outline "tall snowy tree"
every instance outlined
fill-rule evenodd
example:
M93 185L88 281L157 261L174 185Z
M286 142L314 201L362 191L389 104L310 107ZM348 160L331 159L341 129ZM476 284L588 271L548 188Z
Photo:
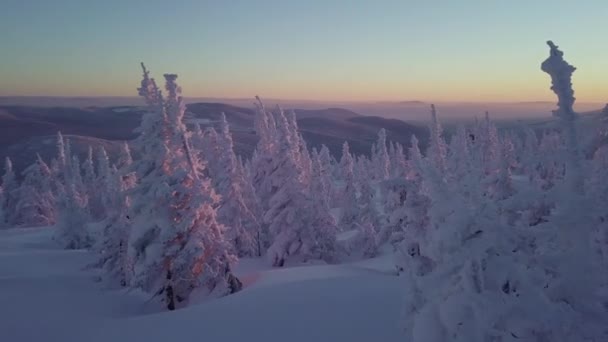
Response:
M340 162L340 166L342 173L342 177L344 184L342 192L341 207L341 214L340 225L343 230L347 230L352 229L359 213L359 209L357 199L357 186L353 168L354 168L354 163L352 155L350 153L348 142L343 143L342 157Z
M274 115L266 109L260 98L256 96L256 114L254 122L256 133L259 138L257 146L251 162L252 166L252 182L260 201L262 210L267 210L269 206L268 202L273 193L272 177L273 167L275 165L278 151L277 129Z
M238 256L261 256L263 243L268 238L262 230L256 199L250 196L255 196L252 186L246 176L234 151L234 146L228 123L223 112L220 121L220 131L217 138L219 155L217 161L218 167L221 171L214 179L217 185L217 189L222 197L218 215L219 220L228 227L226 237L231 241ZM249 192L249 196L245 193Z
M383 127L378 133L378 137L376 142L373 146L373 152L372 154L374 158L372 161L374 166L375 172L375 179L380 180L385 180L389 178L391 166L388 152L387 147L386 135L386 131Z
M121 286L128 286L133 276L133 264L128 254L128 245L130 230L129 209L130 203L127 190L131 189L131 185L123 176L119 170L114 166L109 174L106 174L106 216L104 223L103 233L95 247L99 255L98 264L103 270L105 280L112 284L117 284Z
M103 185L98 184L93 154L93 148L89 146L86 158L82 166L83 170L83 181L86 193L87 193L89 210L93 219L101 219L105 214L101 195L104 189Z
M2 192L0 196L0 226L7 228L8 227L12 227L18 224L17 219L17 205L19 198L18 190L19 186L13 168L12 162L10 158L6 157L5 161L4 174L2 177Z
M189 135L183 122L185 107L176 82L177 75L165 74L167 95L165 99L147 70L143 67L143 79L138 93L147 101L149 112L144 116L139 130L141 134L134 143L141 157L133 166L138 175L138 184L132 192L130 251L129 255L134 264L132 285L163 296L170 311L178 305L187 301L191 293L197 289L209 295L223 295L237 291L241 283L231 274L230 265L236 258L230 251L230 243L224 238L225 227L218 223L216 209L219 199L211 185L211 181L197 171L204 170L204 163L191 153L188 141Z
M275 114L275 118L278 141L276 142L279 147L274 162L270 181L274 190L268 202L268 209L264 215L264 220L267 225L272 236L272 243L268 250L268 257L274 266L283 266L288 257L305 254L310 248L313 243L313 238L311 234L312 204L308 196L306 185L302 181L302 167L299 163L298 149L299 143L297 136L291 131L289 122L282 111L278 110Z
M437 112L435 106L431 104L431 114L430 137L430 144L428 149L427 156L431 161L433 166L438 170L439 174L443 177L446 171L446 164L447 146L443 134L443 129L437 116Z
M550 55L541 65L541 69L551 76L553 90L558 97L558 109L553 112L560 123L565 142L565 150L563 156L565 167L565 178L562 186L556 188L556 208L547 225L554 226L553 231L547 234L545 244L551 244L552 248L548 249L546 257L554 260L543 265L555 274L547 280L546 292L551 300L556 303L568 303L571 309L578 314L585 314L585 318L581 317L567 326L575 335L570 339L582 339L583 333L592 335L591 331L597 332L600 317L606 318L606 310L600 303L608 301L606 294L599 296L601 287L607 283L601 270L604 266L595 255L592 242L598 224L593 215L591 198L585 194L583 162L581 156L576 124L578 114L574 112L573 105L575 100L570 77L576 69L563 59L563 52L549 40ZM589 317L598 317L595 321Z

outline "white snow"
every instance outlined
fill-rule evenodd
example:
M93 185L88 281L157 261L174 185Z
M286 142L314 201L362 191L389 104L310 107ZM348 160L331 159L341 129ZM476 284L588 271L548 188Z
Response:
M61 250L52 239L54 228L20 228L0 231L0 330L3 341L17 342L33 341L58 342L81 341L101 342L140 341L150 342L161 341L290 341L403 341L401 326L401 280L389 271L392 260L390 255L353 264L302 266L272 270L264 259L242 259L234 271L243 281L245 288L237 294L196 304L173 312L158 312L162 306L141 293L107 289L95 281L95 273L85 267L96 258L90 252L79 250Z

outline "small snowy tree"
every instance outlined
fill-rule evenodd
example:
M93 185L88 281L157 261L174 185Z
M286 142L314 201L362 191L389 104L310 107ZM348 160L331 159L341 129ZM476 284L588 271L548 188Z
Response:
M87 224L90 219L85 209L86 199L82 197L83 193L79 191L71 178L68 178L57 196L57 220L55 236L55 240L67 249L79 249L91 247L92 239L87 229Z
M17 212L18 192L19 185L16 179L11 159L6 156L5 163L4 174L2 177L2 192L0 198L0 225L3 227L12 227L18 224L17 220L18 210Z
M19 198L17 205L18 221L27 226L49 226L55 224L55 197L52 191L51 182L52 173L47 164L41 158L38 154L36 161L23 171L24 180L19 189Z

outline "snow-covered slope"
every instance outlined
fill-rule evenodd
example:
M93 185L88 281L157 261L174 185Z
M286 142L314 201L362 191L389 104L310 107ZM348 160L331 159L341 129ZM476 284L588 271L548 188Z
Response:
M303 266L281 269L269 269L261 260L243 260L236 270L247 287L235 295L192 305L176 312L160 312L158 303L138 293L106 289L94 281L94 272L84 270L93 259L89 252L59 250L51 239L52 228L0 230L0 329L3 341L19 342L24 341L97 341L101 342L138 341L291 341L401 341L401 286L399 278L388 272L390 261L387 256L360 264Z

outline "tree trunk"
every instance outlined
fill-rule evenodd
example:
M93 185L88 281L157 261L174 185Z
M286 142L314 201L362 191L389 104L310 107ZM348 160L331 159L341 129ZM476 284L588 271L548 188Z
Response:
M172 285L172 274L170 270L169 271L168 269L166 278L167 280L167 284L165 287L167 306L168 310L172 311L175 310L175 304L174 291Z

